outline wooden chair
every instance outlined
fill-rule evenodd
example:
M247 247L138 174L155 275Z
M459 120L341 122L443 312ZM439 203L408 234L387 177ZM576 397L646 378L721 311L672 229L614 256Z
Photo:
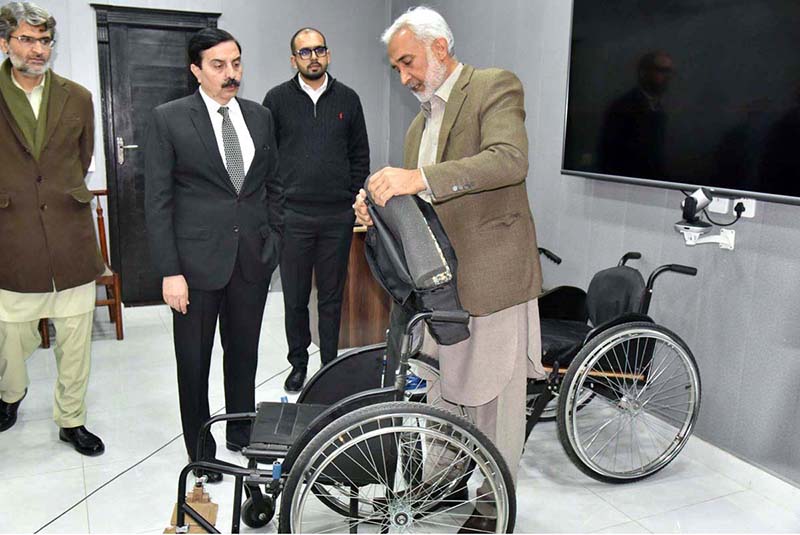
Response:
M96 206L98 237L102 257L106 267L105 272L96 278L96 286L105 286L106 299L97 299L96 306L107 306L111 322L115 323L117 340L124 339L122 312L121 287L121 280L119 274L111 270L110 265L104 218L100 197L108 195L107 189L92 191L96 199ZM47 317L40 320L39 328L42 340L42 347L49 348L50 344L49 327Z

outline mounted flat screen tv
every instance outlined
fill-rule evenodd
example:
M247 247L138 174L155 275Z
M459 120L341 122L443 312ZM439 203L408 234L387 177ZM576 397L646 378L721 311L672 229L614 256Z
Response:
M563 169L566 174L685 190L705 186L724 196L742 196L800 205L800 0L574 0Z

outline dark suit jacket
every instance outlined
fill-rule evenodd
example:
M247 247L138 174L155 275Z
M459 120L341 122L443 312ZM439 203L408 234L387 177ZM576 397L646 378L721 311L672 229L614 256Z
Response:
M35 160L4 99L0 95L0 151L2 158L0 169L0 288L17 292L32 293L53 291L53 281L58 290L68 289L93 281L104 269L96 238L90 202L93 197L85 185L85 177L93 154L94 134L92 95L82 86L52 73L45 139L39 161Z
M161 276L184 275L191 289L214 290L224 287L230 279L238 254L244 278L251 282L268 279L277 264L283 228L283 184L277 172L277 156L273 121L269 110L252 101L237 98L255 146L255 154L240 193L236 194L220 154L206 106L199 92L155 108L147 139L145 158L145 212L149 239L153 260Z

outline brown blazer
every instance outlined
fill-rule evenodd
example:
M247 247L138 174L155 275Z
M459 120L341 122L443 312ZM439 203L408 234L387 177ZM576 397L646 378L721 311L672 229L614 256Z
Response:
M92 95L82 86L52 73L45 139L39 161L35 160L4 99L0 95L0 153L2 157L0 168L0 288L21 293L51 292L54 280L57 291L92 282L104 269L96 238L90 203L92 196L84 181L93 152L94 134Z
M528 168L528 141L525 126L524 96L521 82L512 72L498 69L477 69L465 64L447 103L439 137L436 164L423 168L434 196L434 207L454 247L458 260L458 291L463 305L473 316L483 316L532 299L541 292L541 273L534 226L525 185ZM418 154L425 118L420 112L409 127L405 142L404 168L417 169Z

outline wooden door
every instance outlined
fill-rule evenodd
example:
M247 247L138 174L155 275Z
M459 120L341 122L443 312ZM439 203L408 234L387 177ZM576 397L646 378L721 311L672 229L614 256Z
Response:
M161 278L155 271L150 258L144 216L144 147L146 132L152 109L160 104L188 95L196 90L197 84L188 67L187 44L191 34L205 27L215 27L219 14L128 8L93 4L97 19L107 180L111 264L122 280L122 300L127 305L161 303Z

